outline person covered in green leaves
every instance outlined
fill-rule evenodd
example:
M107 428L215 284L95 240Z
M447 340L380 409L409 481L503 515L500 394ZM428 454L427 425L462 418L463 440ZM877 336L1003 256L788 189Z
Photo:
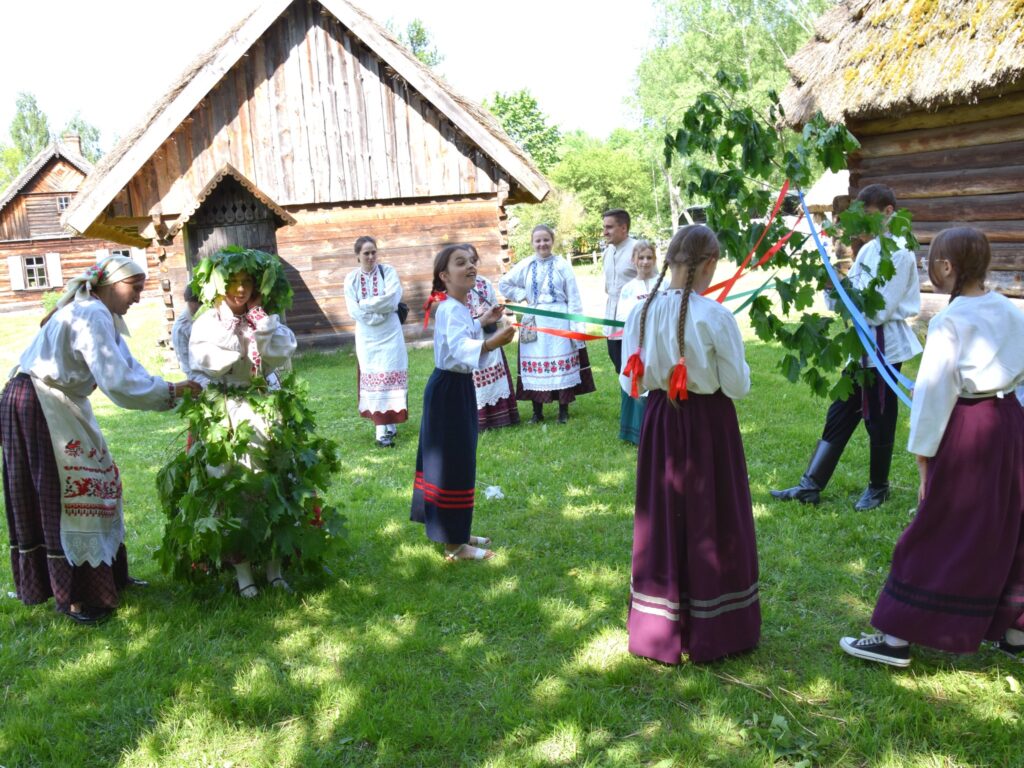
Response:
M165 565L218 559L234 567L239 595L250 598L258 594L252 563L263 565L269 586L289 590L282 572L282 560L301 550L304 556L320 549L321 540L334 530L335 515L318 497L315 490L326 486L330 470L338 467L335 446L314 434L312 419L287 373L297 345L295 336L278 315L291 305L292 291L277 255L231 246L204 260L196 268L191 286L204 305L194 323L188 351L193 378L206 388L197 410L193 409L189 427L197 445L164 470L159 481L167 497L165 507L171 516L164 543ZM182 504L171 487L192 497ZM197 534L190 541L181 540L191 526Z

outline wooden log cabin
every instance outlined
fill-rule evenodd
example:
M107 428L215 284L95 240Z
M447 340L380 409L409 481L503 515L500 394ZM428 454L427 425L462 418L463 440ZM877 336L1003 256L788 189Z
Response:
M787 62L792 78L781 99L787 119L794 128L804 125L819 111L832 121L844 123L862 144L848 159L851 200L868 183L885 183L894 189L899 204L911 211L923 258L934 235L943 228L967 224L986 232L994 251L988 285L1012 298L1024 298L1024 0L992 0L982 9L972 0L844 0L817 20L814 38ZM941 306L947 299L926 296L926 308ZM922 291L932 292L925 269L921 270Z
M67 279L80 273L100 259L112 253L119 253L131 257L147 268L149 274L145 290L151 296L159 292L155 252L151 255L143 248L92 237L78 237L67 234L60 223L61 216L71 203L93 166L81 154L78 135L67 134L41 151L0 195L0 311L42 310L42 297L47 291L61 290Z
M357 266L352 244L360 234L376 236L383 258L398 269L412 310L406 328L409 337L420 334L423 302L429 293L433 256L445 243L472 242L481 254L484 274L498 275L508 247L505 204L541 201L549 191L548 183L489 113L454 92L363 11L344 0L267 0L229 31L212 49L193 62L140 123L99 164L66 214L64 223L79 233L160 249L172 318L191 267L205 255L230 242L277 252L285 263L297 297L287 319L303 345L333 345L348 339L354 327L344 305L343 280Z

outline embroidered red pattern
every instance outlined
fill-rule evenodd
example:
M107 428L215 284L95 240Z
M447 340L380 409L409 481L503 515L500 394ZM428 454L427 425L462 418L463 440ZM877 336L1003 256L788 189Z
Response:
M406 390L408 386L408 371L390 371L379 373L360 373L359 380L359 386L361 391L374 392L400 390Z
M568 357L555 359L533 360L525 359L520 362L522 372L535 375L568 373L578 369L580 365L578 353L574 353Z
M485 387L498 382L505 378L505 365L500 362L487 368L474 370L473 375L475 387L480 388Z

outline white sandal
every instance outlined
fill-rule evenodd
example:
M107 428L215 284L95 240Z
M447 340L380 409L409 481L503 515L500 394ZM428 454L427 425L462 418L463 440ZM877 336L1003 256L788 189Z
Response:
M494 552L490 550L484 549L466 544L461 544L457 549L445 554L445 561L452 562L467 560L487 560L494 557Z
M469 544L475 547L486 547L492 543L492 539L489 537L484 536L484 537L475 536L471 535L469 538Z

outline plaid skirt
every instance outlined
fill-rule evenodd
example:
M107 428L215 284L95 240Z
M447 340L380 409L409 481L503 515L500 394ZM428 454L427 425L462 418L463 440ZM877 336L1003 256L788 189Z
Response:
M72 602L98 608L117 607L119 591L129 580L125 546L121 546L111 564L72 566L64 556L60 534L61 506L60 482L47 423L28 374L20 374L9 381L0 399L0 436L3 446L3 482L12 571L17 595L25 604L39 604L54 596L57 609L66 611Z

